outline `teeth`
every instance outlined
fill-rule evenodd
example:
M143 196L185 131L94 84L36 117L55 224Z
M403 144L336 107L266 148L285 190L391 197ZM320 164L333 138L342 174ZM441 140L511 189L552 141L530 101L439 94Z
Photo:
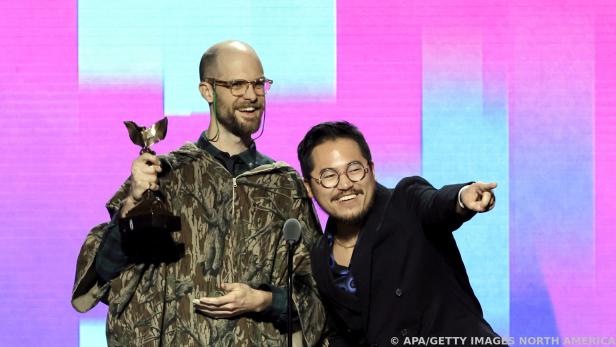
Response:
M256 109L253 107L246 107L248 108L244 108L238 109L242 112L252 112Z
M347 201L355 198L358 195L352 194L350 195L349 195L342 197L337 200L341 201Z

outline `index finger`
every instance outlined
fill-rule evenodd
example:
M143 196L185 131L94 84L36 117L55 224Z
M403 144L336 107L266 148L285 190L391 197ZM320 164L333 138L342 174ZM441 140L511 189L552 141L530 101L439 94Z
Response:
M228 294L223 296L217 297L205 297L198 299L200 303L201 303L214 306L221 306L226 304L232 302L231 296Z
M487 183L483 182L477 182L477 185L478 183L480 189L485 191L486 190L491 190L496 188L497 187L497 183L495 182L491 182Z

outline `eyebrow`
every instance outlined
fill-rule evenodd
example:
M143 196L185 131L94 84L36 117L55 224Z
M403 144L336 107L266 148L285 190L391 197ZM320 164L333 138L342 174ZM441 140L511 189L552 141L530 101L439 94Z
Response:
M347 167L351 165L351 164L358 163L364 166L365 166L361 161L357 160L353 160L342 167ZM331 167L326 167L328 168L323 168L320 172L319 170L319 174L321 174L326 171L328 170L332 170L338 172L335 168Z

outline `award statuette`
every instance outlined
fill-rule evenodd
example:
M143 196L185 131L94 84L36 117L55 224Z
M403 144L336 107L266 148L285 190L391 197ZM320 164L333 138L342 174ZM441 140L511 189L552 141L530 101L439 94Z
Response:
M121 218L119 222L122 230L127 233L150 233L150 238L152 232L161 231L171 232L180 230L181 225L179 217L172 215L165 203L164 198L161 192L148 189L144 192L142 197L135 207L128 212L125 218ZM149 147L165 138L167 130L168 121L166 117L147 128L139 126L131 121L125 121L124 123L128 130L130 138L133 143L141 147L140 154L147 153L155 155L155 152Z

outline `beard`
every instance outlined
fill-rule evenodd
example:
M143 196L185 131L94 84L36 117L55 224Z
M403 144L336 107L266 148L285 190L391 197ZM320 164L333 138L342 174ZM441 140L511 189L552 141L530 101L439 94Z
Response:
M226 129L234 135L242 139L247 139L260 128L262 118L264 110L262 103L245 103L235 102L229 107L225 107L217 102L216 109L216 113L218 120L224 127ZM239 117L235 116L235 111L245 107L256 107L260 113L257 117L246 122L242 122Z
M336 221L344 224L353 225L362 225L364 220L366 216L370 211L373 206L375 199L375 194L372 194L369 201L366 202L368 203L358 211L348 214L339 213L335 210L331 211L324 210ZM361 191L353 191L353 193L358 194L365 194Z

